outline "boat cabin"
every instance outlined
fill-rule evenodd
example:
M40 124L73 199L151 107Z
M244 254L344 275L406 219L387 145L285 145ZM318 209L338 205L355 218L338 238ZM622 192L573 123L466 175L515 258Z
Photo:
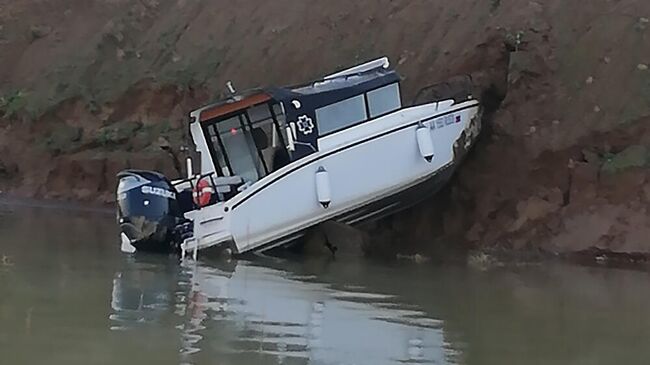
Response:
M400 78L396 72L388 69L387 60L381 59L324 78L306 85L250 91L193 112L192 135L198 151L202 154L201 175L211 174L216 177L241 179L240 183L245 188L293 162L320 151L319 139L336 134L343 133L346 129L363 124L396 111L402 107L399 84Z

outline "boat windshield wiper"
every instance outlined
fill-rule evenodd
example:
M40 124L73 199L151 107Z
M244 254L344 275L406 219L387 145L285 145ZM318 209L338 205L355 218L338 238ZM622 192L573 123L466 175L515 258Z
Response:
M313 152L317 152L317 150L312 144L304 142L296 141L292 142L296 145L301 145L310 147L313 151Z

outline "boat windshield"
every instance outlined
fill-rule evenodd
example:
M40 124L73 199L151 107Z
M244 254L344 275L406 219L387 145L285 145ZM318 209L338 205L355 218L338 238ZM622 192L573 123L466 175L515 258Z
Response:
M217 172L221 176L240 176L247 182L251 184L287 164L289 159L285 141L286 122L280 105L276 103L263 103L236 112L226 117L207 122L203 128L209 143L209 147Z

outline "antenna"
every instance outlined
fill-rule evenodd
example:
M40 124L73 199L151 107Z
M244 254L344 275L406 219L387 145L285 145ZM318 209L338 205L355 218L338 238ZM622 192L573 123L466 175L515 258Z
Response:
M235 93L236 95L236 91L233 85L232 81L229 80L226 84L227 87L229 92L234 95Z

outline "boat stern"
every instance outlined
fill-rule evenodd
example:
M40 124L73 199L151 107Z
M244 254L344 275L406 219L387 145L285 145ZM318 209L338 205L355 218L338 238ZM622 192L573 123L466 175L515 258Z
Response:
M180 246L182 256L189 254L196 256L198 251L210 248L218 250L223 250L228 249L232 252L236 253L236 248L230 228L230 222L229 215L224 212L224 203L220 203L189 212L185 213L185 218L193 222L193 235L184 239Z

